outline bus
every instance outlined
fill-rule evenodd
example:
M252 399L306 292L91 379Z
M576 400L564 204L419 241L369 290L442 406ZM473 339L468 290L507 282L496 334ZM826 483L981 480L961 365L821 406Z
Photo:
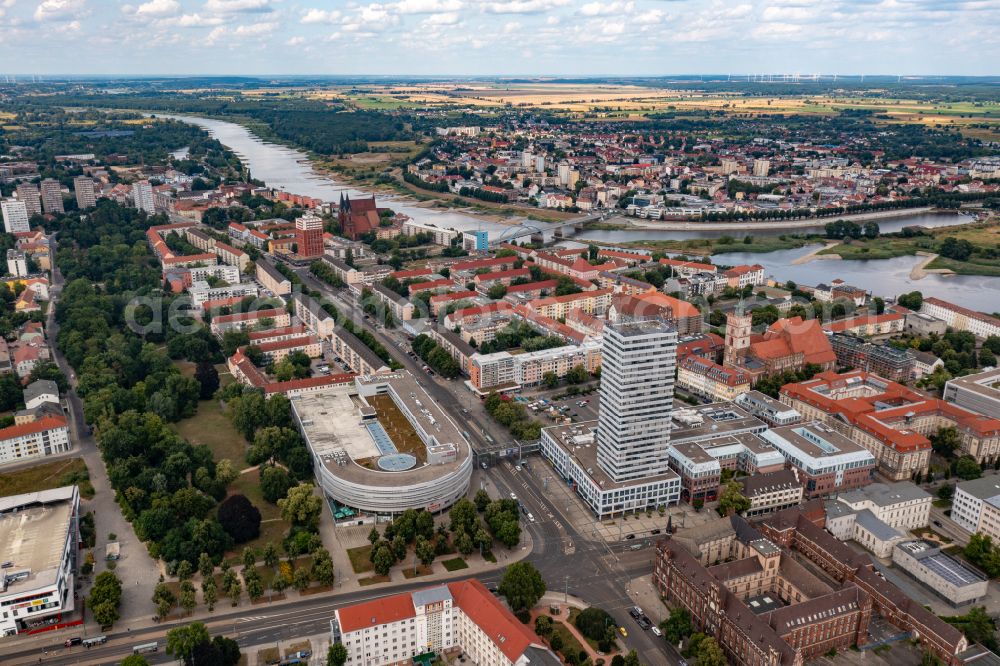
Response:
M135 655L154 652L158 652L158 642L154 642L133 646L133 654Z
M90 647L103 644L107 642L107 636L103 635L94 637L88 638L83 639L82 644L86 647L90 648Z

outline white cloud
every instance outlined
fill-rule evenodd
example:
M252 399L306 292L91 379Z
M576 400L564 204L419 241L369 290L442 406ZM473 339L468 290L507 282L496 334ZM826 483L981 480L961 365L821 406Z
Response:
M75 20L69 22L63 23L54 28L55 32L63 34L75 34L81 32L81 23Z
M447 12L445 13L439 13L431 15L422 21L422 25L429 27L450 25L454 25L458 23L460 19L458 12Z
M599 1L596 1L585 4L579 8L579 14L590 17L597 16L606 16L632 12L634 9L634 2L612 2L608 3Z
M85 11L85 0L45 0L39 4L34 13L34 19L39 22L54 21L71 20L83 15Z
M338 21L342 15L340 11L336 10L325 10L313 8L307 11L301 18L300 23L305 24L313 24L334 23Z
M175 14L179 11L180 6L177 0L151 0L135 8L135 15L143 17L155 17L170 16Z
M194 14L184 14L173 23L180 27L207 27L222 25L225 21L222 17L212 16L204 16L196 13Z
M256 13L271 12L270 0L207 0L205 7L206 11L217 14Z
M292 47L299 46L305 43L306 39L301 36L296 36L291 38L286 41L286 45Z
M498 14L531 14L542 13L558 7L562 7L569 4L571 0L505 0L507 1L485 3L483 8L487 13Z
M393 6L397 12L403 14L430 14L450 12L454 12L462 8L463 4L461 0L401 0Z
M503 27L503 34L518 34L522 31L523 27L520 22L513 21L506 23Z
M765 9L761 15L762 19L766 21L806 21L817 17L819 8L789 6L785 7L771 6Z
M222 26L214 28L209 34L205 41L211 45L227 39L234 41L239 41L247 37L259 37L272 33L279 25L275 22L261 22L255 24L239 25L234 28Z

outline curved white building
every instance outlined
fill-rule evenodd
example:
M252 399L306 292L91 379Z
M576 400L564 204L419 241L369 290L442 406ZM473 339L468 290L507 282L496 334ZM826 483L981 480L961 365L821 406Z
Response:
M433 401L409 373L399 372L358 377L354 382L291 398L293 415L313 457L316 480L327 496L339 503L367 513L395 514L411 508L436 512L446 509L468 492L473 466L470 445L454 422Z

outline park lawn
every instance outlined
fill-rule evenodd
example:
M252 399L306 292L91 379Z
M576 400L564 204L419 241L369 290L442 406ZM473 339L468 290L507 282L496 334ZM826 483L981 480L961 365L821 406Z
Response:
M559 651L561 654L578 654L585 649L583 646L572 632L567 628L563 622L557 618L553 617L553 635L559 635L562 640L562 646Z
M410 579L417 577L429 575L433 573L433 567L429 565L418 565L415 570L413 567L408 566L403 568L403 574L405 578Z
M347 553L351 563L354 573L364 573L372 570L373 566L370 560L372 545L367 545L358 547L347 549Z
M251 547L257 554L259 558L262 553L264 546L269 542L273 542L280 548L282 542L288 533L290 526L281 519L262 521L260 527L260 533L257 538L245 543L235 545L232 550L225 552L225 559L234 566L242 563L242 555L244 548Z
M228 486L228 495L243 494L261 513L262 522L281 518L280 509L263 498L262 491L260 487L260 473L258 468L241 474Z
M89 473L84 460L80 457L57 460L36 465L8 473L0 474L0 496L6 496L51 489L74 483L80 483L82 496L89 499L93 497L94 491L89 481L80 481Z
M368 577L359 579L358 583L362 586L366 586L388 582L392 579L387 575L385 576L375 575Z
M451 559L445 560L441 562L447 571L451 572L463 569L468 568L467 562L461 557L457 557Z
M211 448L215 460L229 459L237 471L248 468L245 460L246 442L242 435L234 428L230 419L218 401L214 400L200 401L195 415L173 425L178 434L194 445L203 444Z

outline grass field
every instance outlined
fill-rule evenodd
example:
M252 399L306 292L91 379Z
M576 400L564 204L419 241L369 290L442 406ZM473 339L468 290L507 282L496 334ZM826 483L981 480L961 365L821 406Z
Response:
M818 241L818 237L785 235L776 237L764 236L752 237L750 243L744 243L739 232L735 230L730 240L720 239L658 240L633 241L619 244L624 247L647 249L651 251L680 252L693 256L706 256L731 252L748 252L761 253L798 248Z
M559 635L562 641L562 646L559 651L564 654L578 654L584 649L583 646L573 633L572 634L562 621L557 618L553 618L553 635Z
M367 586L381 583L390 582L391 579L390 576L382 576L377 575L368 577L359 579L358 583L362 586Z
M441 562L447 571L451 572L463 569L468 568L467 562L461 557L457 557L451 559L445 560Z
M177 423L173 426L178 433L192 444L205 444L211 449L216 460L229 459L237 470L242 470L248 467L245 459L246 443L242 435L234 428L230 419L217 400L200 401L196 415Z
M0 496L6 496L51 489L74 483L81 483L81 495L87 498L92 497L94 493L89 481L83 481L89 474L86 464L81 457L62 459L44 463L7 473L0 474Z
M260 487L259 471L255 470L241 475L228 487L229 494L243 494L261 513L260 535L254 540L237 546L225 554L226 559L233 565L239 562L244 548L249 547L253 549L260 555L268 542L272 542L279 546L288 533L291 526L280 517L280 509L264 500Z
M347 553L351 563L354 573L364 573L374 569L370 560L372 545L367 545L358 547L347 549Z
M408 579L429 575L433 573L433 567L429 565L418 565L415 570L412 566L408 566L403 569L403 576Z

